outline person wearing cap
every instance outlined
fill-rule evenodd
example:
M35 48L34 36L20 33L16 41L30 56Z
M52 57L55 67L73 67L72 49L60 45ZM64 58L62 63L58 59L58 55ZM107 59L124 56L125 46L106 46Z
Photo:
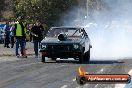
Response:
M14 26L14 35L16 42L16 56L19 57L20 57L20 54L18 53L19 47L20 44L21 50L20 48L21 52L21 56L24 57L25 57L24 54L25 45L26 39L26 31L24 26L22 22L20 21L22 19L19 19L19 21L16 22Z

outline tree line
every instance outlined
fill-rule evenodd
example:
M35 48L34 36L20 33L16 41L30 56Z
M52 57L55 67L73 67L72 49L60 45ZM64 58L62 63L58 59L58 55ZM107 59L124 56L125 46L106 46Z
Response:
M20 17L27 22L32 22L38 20L41 22L45 23L49 25L54 25L59 19L62 14L71 8L77 5L77 0L0 0L0 9L1 7L0 14L1 19L2 17L3 16L4 18L11 19L17 19L15 18ZM7 14L8 11L9 13L9 11L14 13ZM6 15L3 15L4 14L2 13L6 12ZM9 9L7 10L6 8L10 8L10 11ZM9 16L6 16L7 15Z
M100 11L98 10L103 10L106 6L103 0L74 0L0 0L0 18L2 18L14 20L19 17L20 17L25 21L28 23L35 22L33 21L39 20L41 22L46 24L50 26L52 25L53 26L59 24L60 24L59 21L62 15L63 15L69 10L75 7L78 7L82 1L82 3L85 3L81 6L86 5L86 2L88 1L88 8L90 9L89 15L93 15L93 12ZM87 8L87 6L85 6L83 7L86 8Z

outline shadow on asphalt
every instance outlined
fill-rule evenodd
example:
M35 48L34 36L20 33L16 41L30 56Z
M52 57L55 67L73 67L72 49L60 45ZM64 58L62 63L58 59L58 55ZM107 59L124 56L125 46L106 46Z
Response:
M93 61L81 63L82 64L110 64L119 63L123 63L125 62L111 60L103 61L96 60L98 61L95 60ZM76 64L80 64L78 61L75 61L71 60L73 61L67 60L56 60L58 61L54 61L50 62L50 61L44 63L69 63Z
M97 60L98 61L94 60L96 61L91 61L87 63L90 64L110 64L119 63L123 63L125 62L111 60L103 61L101 61Z

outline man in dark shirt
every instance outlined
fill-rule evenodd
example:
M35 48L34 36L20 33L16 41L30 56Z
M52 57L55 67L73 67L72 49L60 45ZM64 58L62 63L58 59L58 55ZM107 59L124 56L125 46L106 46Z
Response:
M4 47L10 48L9 46L10 40L10 36L9 38L10 34L10 27L9 22L6 22L6 24L4 28L5 30L5 40Z
M32 27L31 32L31 33L33 37L34 48L35 54L35 58L38 58L38 51L39 45L41 41L43 38L43 30L44 30L42 26L41 26L39 22L36 22L34 26Z

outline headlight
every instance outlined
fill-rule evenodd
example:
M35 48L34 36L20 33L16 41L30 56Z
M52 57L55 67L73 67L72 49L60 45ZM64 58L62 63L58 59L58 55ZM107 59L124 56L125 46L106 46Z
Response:
M46 45L42 44L41 47L41 49L46 49L48 47Z
M79 45L77 44L73 44L74 49L78 49L79 47Z

